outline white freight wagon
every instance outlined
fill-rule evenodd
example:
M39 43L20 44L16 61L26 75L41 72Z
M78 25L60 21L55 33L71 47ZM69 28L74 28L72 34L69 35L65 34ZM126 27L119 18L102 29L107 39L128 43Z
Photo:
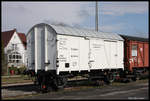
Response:
M102 72L106 70L122 70L124 69L123 58L123 41L124 41L118 34L114 34L94 31L95 30L80 29L69 27L58 26L45 24L46 23L41 23L32 27L29 31L27 35L27 43L28 65L28 70L32 70L36 73L38 73L38 71L53 71L58 75L65 73L71 74L73 72L79 73L84 71L85 72L89 73L92 71L100 71Z

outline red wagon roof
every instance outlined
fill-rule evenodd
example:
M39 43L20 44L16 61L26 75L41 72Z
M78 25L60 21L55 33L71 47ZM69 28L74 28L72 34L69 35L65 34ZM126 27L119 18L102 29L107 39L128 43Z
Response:
M119 35L125 39L136 41L148 42L150 40L148 38L144 38L132 36L123 35Z

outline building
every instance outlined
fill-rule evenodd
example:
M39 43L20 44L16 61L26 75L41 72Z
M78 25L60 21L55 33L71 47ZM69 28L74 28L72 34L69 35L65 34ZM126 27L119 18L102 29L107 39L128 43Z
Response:
M9 67L11 66L18 67L18 68L22 66L26 65L27 60L26 53L26 37L24 33L20 33L16 31L18 30L14 29L13 30L2 32L2 43L4 47L4 51L6 55L7 54L8 65Z

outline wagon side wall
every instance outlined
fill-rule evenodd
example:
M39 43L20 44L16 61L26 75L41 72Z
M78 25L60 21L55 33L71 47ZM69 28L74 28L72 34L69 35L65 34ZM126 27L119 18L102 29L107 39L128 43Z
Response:
M124 52L124 54L125 58L124 56L125 67L129 69L131 72L133 68L145 68L149 67L149 61L148 63L149 59L149 46L148 48L149 43L147 42L139 41L129 40L125 39ZM133 51L133 50L135 46L137 47L136 51Z
M59 66L57 68L57 74L59 74L59 72L66 72L79 71L77 72L84 71L97 70L110 69L108 70L115 69L124 69L123 60L123 41L103 39L99 38L95 38L89 37L88 38L82 37L73 36L65 35L59 35L58 33L57 38L57 49L58 55L57 57L59 62Z
M144 57L145 57L144 59L145 63L144 61L144 66L149 67L149 43L148 42L144 44Z

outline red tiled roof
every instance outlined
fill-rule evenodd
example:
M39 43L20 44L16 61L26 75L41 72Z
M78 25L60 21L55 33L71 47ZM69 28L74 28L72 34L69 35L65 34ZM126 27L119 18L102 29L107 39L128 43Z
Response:
M5 46L3 47L6 47L10 40L16 30L15 28L14 30L13 30L2 32L2 36L1 34L2 38L1 36L2 40L2 44Z
M5 47L6 47L10 40L16 30L15 28L14 30L13 30L2 32L2 36L1 34L2 38L2 42L4 46ZM26 37L24 33L18 33L18 35L22 42L25 48L26 48Z
M18 33L19 36L25 48L26 48L26 37L24 33Z

